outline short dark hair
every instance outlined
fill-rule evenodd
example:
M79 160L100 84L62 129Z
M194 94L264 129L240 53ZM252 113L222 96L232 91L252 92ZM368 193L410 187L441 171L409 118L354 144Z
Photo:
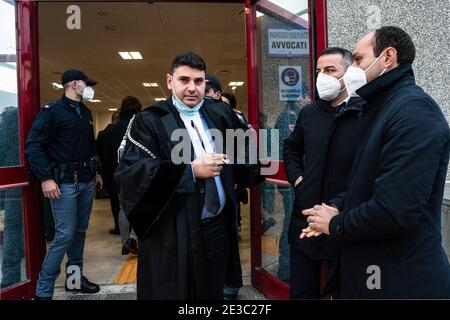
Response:
M400 65L405 64L411 64L414 62L416 53L415 46L410 36L403 29L393 26L384 26L375 30L373 46L374 55L377 57L382 53L385 48L392 47L397 50L397 61Z
M324 50L319 56L319 57L327 55L335 54L339 54L343 57L341 62L345 67L349 67L352 63L353 61L353 57L352 53L348 50L340 47L329 47Z
M112 113L111 118L111 123L116 123L120 118L120 112L118 111L116 111Z
M207 74L205 78L207 80L205 88L205 92L206 92L211 89L213 89L214 93L219 92L217 91L222 92L222 86L219 79L215 76L210 74Z
M186 66L206 72L206 64L203 59L203 58L196 54L192 52L188 51L189 52L182 53L176 56L173 61L172 63L171 70L171 74L173 74L174 70L179 67L182 66Z
M230 106L234 109L235 109L237 104L236 97L232 94L227 92L223 92L225 93L222 93L222 97L223 97L227 98L230 102Z
M122 101L120 109L120 115L123 115L127 113L131 113L134 114L140 111L142 108L141 101L140 103L139 99L133 96L126 96Z

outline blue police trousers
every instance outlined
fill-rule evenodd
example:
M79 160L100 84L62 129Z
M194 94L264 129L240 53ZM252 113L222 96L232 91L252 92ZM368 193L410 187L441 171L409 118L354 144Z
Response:
M36 291L36 295L40 297L52 297L53 295L55 281L60 273L60 267L66 252L68 257L67 266L77 265L80 269L80 274L82 274L83 262L83 254L86 235L93 202L95 185L93 179L91 182L85 183L70 184L64 183L59 186L61 193L60 199L51 199L51 203L55 224L55 237L49 247L43 263L37 284Z

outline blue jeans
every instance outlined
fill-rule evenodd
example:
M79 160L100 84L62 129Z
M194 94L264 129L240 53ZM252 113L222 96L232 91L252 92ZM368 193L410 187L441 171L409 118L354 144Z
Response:
M64 183L59 186L61 193L61 199L52 199L51 203L55 224L55 237L48 249L47 253L44 260L37 284L36 291L36 295L42 297L49 297L53 296L54 285L57 278L60 273L60 266L66 253L68 257L68 261L66 267L70 265L78 265L82 275L83 261L83 254L86 235L93 202L94 192L94 180L88 183L68 184Z

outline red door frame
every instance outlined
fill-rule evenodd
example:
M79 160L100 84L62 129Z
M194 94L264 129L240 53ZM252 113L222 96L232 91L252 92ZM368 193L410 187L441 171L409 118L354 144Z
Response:
M251 273L252 285L258 289L271 299L289 299L289 286L261 267L262 263L261 254L261 214L260 191L258 186L251 190ZM261 5L277 14L276 10L276 6L271 5L270 1L264 0L246 0L246 6L245 10L246 18L247 56L248 98L249 121L257 131L260 123L259 116L259 92L258 73L259 69L258 58L258 53L256 11L256 6ZM327 47L326 0L310 0L308 6L310 38L309 40L311 51L310 59L311 85L311 97L315 96L314 87L315 80L314 65L319 53ZM278 173L273 176L267 177L268 181L279 184L288 184L284 169L284 164L281 160Z
M18 79L19 129L20 154L22 161L20 166L5 168L0 168L0 190L11 188L22 188L23 225L24 243L26 263L27 280L4 290L0 294L0 299L29 299L33 297L37 278L45 250L43 219L41 207L41 198L38 186L29 184L28 165L24 156L24 144L35 115L39 109L39 80L37 38L37 10L35 2L25 1L16 1L17 39L17 50L16 55L17 59Z

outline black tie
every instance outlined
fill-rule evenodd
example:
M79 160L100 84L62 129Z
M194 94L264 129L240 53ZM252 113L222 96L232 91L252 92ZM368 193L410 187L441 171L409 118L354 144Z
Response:
M220 208L220 200L215 180L215 177L205 178L205 206L208 212L212 214L217 214ZM192 119L191 121L191 125L195 130L203 148L205 150L205 154L207 152L199 131Z

